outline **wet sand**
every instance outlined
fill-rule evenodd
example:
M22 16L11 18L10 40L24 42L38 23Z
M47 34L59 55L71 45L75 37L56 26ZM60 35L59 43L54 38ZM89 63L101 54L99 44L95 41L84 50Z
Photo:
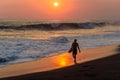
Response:
M81 54L80 52L77 56L77 64L74 64L73 60L70 53L65 53L58 55L49 57L34 61L25 63L10 65L5 67L1 67L0 70L0 80L119 80L120 78L120 54L119 56L120 50L120 46L118 45L114 45L110 46L105 46L97 48L95 48L87 50L83 50Z

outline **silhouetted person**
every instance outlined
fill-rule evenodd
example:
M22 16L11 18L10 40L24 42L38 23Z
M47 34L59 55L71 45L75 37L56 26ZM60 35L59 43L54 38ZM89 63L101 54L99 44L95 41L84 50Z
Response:
M67 52L71 53L72 51L72 55L74 59L75 64L76 63L76 59L77 51L79 50L80 53L81 51L79 47L79 44L77 43L77 39L74 39L74 42L72 44L71 49Z

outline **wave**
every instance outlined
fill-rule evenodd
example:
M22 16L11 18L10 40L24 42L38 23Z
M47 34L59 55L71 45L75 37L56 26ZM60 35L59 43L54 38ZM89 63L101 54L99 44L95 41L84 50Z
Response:
M74 39L78 39L79 44L80 42L80 47L82 50L85 49L93 48L95 47L109 45L115 44L119 44L120 42L120 31L119 29L117 30L105 30L105 33L103 34L92 34L79 36L81 35L77 34L74 36L66 36L54 37L44 40L34 40L28 39L14 38L16 39L12 38L11 39L7 38L0 38L0 52L1 50L0 55L0 66L2 65L4 66L10 64L18 63L27 61L36 60L36 59L46 57L52 55L58 54L63 52L68 51L69 47L70 49L71 43L72 43ZM110 34L107 32L111 32L111 34ZM74 33L74 30L73 31Z
M94 22L95 23L91 22L88 22L84 23L50 23L42 24L44 23L38 24L27 25L13 26L2 26L4 25L0 26L0 29L9 29L22 30L28 30L32 29L43 30L58 30L71 29L92 29L96 27L101 27L107 25L107 23L102 22L98 23Z
M0 39L2 46L1 44L1 49L2 51L0 53L1 57L0 55L0 67L2 63L3 64L16 63L28 61L30 60L34 60L36 59L45 57L53 54L57 52L58 54L58 52L61 53L58 51L61 51L61 49L64 50L64 46L63 48L59 48L59 46L63 45L63 46L67 44L69 41L67 37L62 36L58 37L53 37L48 40L41 40L35 41L37 40L21 39L2 39L2 38Z
M3 63L15 60L19 57L12 55L9 57L3 57L5 58L0 57L0 63Z
M52 42L61 43L68 43L70 41L66 38L68 37L61 36L60 37L56 37L51 39Z

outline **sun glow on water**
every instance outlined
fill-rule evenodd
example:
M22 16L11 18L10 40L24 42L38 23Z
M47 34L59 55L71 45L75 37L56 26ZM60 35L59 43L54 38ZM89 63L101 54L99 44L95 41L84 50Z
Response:
M66 66L67 64L66 60L65 59L61 59L60 62L61 67L62 66Z
M71 65L72 63L71 55L65 54L61 54L63 55L60 55L56 57L55 56L52 60L55 64L55 65L59 67L63 67Z

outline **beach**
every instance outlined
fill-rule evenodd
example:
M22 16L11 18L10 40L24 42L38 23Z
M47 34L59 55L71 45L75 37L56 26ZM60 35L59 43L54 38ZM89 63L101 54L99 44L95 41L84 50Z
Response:
M120 0L0 0L0 80L120 80L120 54L119 56L120 50L120 11L119 6Z
M120 78L120 69L119 71L120 63L120 54L119 56L120 50L120 46L118 45L113 45L109 46L105 46L91 49L86 50L82 50L82 52L77 55L77 64L74 63L72 57L70 53L64 53L57 55L40 59L37 59L39 60L29 62L16 64L10 65L4 67L0 67L0 80L119 80Z

